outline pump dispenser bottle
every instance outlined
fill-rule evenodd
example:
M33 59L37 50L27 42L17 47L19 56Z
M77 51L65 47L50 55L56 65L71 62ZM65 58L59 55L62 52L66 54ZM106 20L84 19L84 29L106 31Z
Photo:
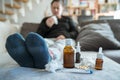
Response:
M102 70L103 64L103 58L102 47L101 48L100 46L99 51L97 55L95 66L95 69L98 70Z
M77 42L76 51L76 63L80 63L80 59L81 55L80 52L81 54L80 44L81 43Z

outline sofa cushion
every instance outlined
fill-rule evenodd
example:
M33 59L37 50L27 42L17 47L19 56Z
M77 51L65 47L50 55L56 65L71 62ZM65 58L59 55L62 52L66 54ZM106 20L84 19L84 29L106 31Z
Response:
M20 32L23 36L25 38L29 32L36 32L39 26L39 24L37 23L23 23L22 27Z
M82 22L80 25L80 27L84 27L85 25L92 24L98 24L103 23L107 23L107 20L92 20L94 21L90 21Z
M107 23L102 23L100 24L89 24L83 27L82 27L76 40L78 42L79 40L81 47L81 49L84 50L90 50L94 51L93 50L97 51L99 47L103 47L103 49L120 49L120 42L115 38L113 33L110 27Z
M120 41L120 20L108 20L108 22L113 32L116 39Z

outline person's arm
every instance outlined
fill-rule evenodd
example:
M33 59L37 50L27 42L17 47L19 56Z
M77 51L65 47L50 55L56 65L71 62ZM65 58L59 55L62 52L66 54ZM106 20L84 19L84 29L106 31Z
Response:
M62 35L62 38L72 38L72 39L76 39L77 36L78 34L78 31L75 25L75 23L73 21L70 17L63 16L63 19L61 20L61 22L59 22L60 26L63 26L66 27L66 30L64 30L60 33L60 39ZM59 35L58 38L59 38ZM68 30L66 31L66 30Z
M76 38L78 34L77 26L75 24L73 20L69 17L68 18L68 23L70 27L69 32L71 38L76 39Z
M46 25L46 22L47 18L44 18L39 25L37 32L39 34L44 37L45 37L50 28Z

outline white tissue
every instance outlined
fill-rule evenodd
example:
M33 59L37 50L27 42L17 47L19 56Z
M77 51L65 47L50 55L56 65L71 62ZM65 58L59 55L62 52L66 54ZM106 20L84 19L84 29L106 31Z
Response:
M94 60L90 58L83 58L80 64L80 66L88 66L90 68L94 68Z
M52 16L53 20L54 18L55 24L58 24L58 21L56 16Z
M56 72L57 69L59 69L63 68L62 64L58 61L56 60L52 60L47 64L45 66L45 70L49 71L50 72Z

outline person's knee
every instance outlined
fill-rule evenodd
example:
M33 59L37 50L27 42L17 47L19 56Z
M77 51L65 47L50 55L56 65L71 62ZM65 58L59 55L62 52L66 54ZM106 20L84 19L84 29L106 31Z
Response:
M29 37L30 38L34 38L32 37L38 38L42 38L43 40L43 37L39 34L34 32L30 32L29 34L28 32L27 39Z
M16 39L22 39L20 38L24 39L20 33L15 33L7 37L7 41L14 41Z
M5 45L6 49L12 48L10 47L12 46L14 48L22 44L23 46L24 42L24 39L20 33L15 33L7 37Z
M37 45L35 46L40 45L43 44L41 45L46 45L46 43L43 37L37 33L31 32L27 35L25 42L26 40L25 44L26 43L27 46L28 44L34 46L32 45ZM32 44L33 43L35 44Z

